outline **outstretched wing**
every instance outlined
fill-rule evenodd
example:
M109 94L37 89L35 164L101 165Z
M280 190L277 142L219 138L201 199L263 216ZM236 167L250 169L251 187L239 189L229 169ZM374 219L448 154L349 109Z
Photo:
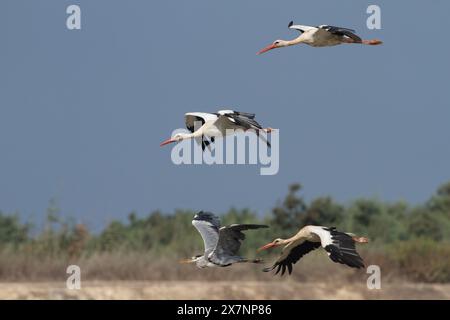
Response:
M199 112L190 112L185 114L185 120L186 128L193 133L194 131L199 129L200 127L204 125L206 121L213 121L217 120L217 115L211 113Z
M302 25L295 25L294 26L293 21L291 21L288 26L288 28L296 30L302 33L312 30L317 30L317 27Z
M230 110L221 110L216 113L219 115L219 118L225 119L232 122L234 124L243 128L244 129L262 129L262 127L255 119L254 121L255 115L255 114L243 112L234 111Z
M192 221L193 226L197 229L201 236L204 242L205 252L205 256L206 256L213 251L217 244L219 239L219 235L220 221L218 217L213 214L209 212L200 211L199 213L195 215Z
M320 237L322 247L326 250L328 255L333 262L344 264L353 268L364 268L364 264L363 260L357 252L355 246L355 242L351 236L345 233L337 231L335 227L329 228L321 227L315 226L317 227L311 227L311 232L314 233Z
M192 133L196 131L208 121L215 121L219 118L216 114L200 112L191 112L185 114L185 120L186 128ZM210 148L210 144L214 142L209 140L203 135L194 140L201 145L203 152L206 148L206 147Z
M261 125L255 120L255 114L251 113L242 112L229 110L221 110L216 113L219 117L218 121L225 121L232 124L245 130L251 129L255 130L256 135L262 139L270 148L271 144L262 136L260 136L260 132L259 130L263 129Z
M281 270L281 275L285 275L284 274L287 268L289 274L292 274L293 265L300 260L303 256L312 251L320 247L320 242L312 242L301 239L303 240L288 245L284 248L280 256L274 264L270 267L263 269L264 272L268 272L273 270L277 267L275 274L278 274Z
M241 245L241 241L245 240L245 235L242 231L253 229L266 228L269 227L265 225L251 224L232 224L232 225L220 228L219 233L219 239L215 248L213 254L218 257L226 255L229 256L235 256L237 255Z
M333 26L327 25L322 25L318 28L324 30L334 35L343 36L345 36L352 39L356 42L360 43L362 40L360 37L355 34L355 30L346 28Z

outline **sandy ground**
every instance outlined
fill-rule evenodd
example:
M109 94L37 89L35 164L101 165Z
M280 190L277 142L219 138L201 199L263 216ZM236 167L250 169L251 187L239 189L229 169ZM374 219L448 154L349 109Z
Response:
M100 282L83 282L81 290L69 290L65 288L65 283L0 283L0 299L450 299L450 284L418 284L404 283L386 284L379 290L369 290L364 285L354 284L312 283L290 282L241 282L235 281L223 282L173 281L150 282L128 281L104 281Z

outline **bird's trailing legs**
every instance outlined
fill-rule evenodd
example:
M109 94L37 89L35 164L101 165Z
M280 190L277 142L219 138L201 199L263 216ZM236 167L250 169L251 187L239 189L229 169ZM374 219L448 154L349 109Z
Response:
M261 259L244 259L246 258L242 259L242 260L238 262L241 263L253 263L258 264L263 263L265 262Z
M360 243L368 243L369 241L369 239L365 237L363 237L353 236L352 238L355 242Z
M259 131L263 131L267 133L269 133L275 130L275 129L268 127L269 128L264 128L256 130L256 134L259 137L266 143L269 148L271 147L270 141L269 143L266 138L262 137L259 135ZM254 130L256 129L246 129L244 130L245 132L249 130Z
M377 39L373 39L369 40L362 40L362 44L369 45L381 45L383 42L381 40Z
M268 133L273 132L271 131L275 130L269 127L267 128L261 129L256 132L257 136L262 139L264 143L266 143L269 148L271 147L271 145L269 141L264 137L259 135L259 132L260 130L265 132Z
M346 38L348 39L344 39L345 44L346 43L353 44L362 44L375 46L373 45L380 45L384 43L382 41L378 39L362 40L360 41L362 42L356 41L352 39Z

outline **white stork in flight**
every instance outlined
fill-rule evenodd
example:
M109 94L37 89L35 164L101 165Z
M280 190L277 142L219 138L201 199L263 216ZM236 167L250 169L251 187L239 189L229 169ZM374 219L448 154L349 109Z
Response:
M296 38L292 40L277 40L268 46L259 51L258 55L273 49L290 46L302 43L315 47L335 46L344 43L354 44L377 45L383 44L379 39L365 40L362 39L354 33L355 31L351 29L326 25L321 25L316 27L312 26L296 25L291 21L288 26L291 29L299 31L300 35Z
M201 139L201 143L203 151L204 149L214 142L216 137L222 137L233 131L229 130L255 130L255 132L270 148L270 144L263 136L259 136L260 129L268 133L274 129L268 128L263 129L261 125L255 120L255 114L228 110L221 110L215 113L195 112L185 113L185 119L186 127L192 133L178 133L169 139L162 142L159 146L162 146L187 139L197 138ZM197 129L195 125L197 123L202 125Z
M358 237L351 233L345 233L338 231L334 227L330 228L319 226L308 225L304 227L295 235L288 239L282 239L278 238L262 247L257 250L259 251L283 245L285 245L279 257L271 267L262 270L268 272L276 269L276 274L280 272L282 276L287 269L290 275L294 264L300 260L306 254L322 246L325 250L332 261L338 263L344 264L353 268L363 268L364 264L362 259L356 251L355 247L355 243L367 243L368 239L364 237Z
M220 227L220 221L218 217L212 213L201 211L194 216L192 224L197 229L204 241L204 253L193 257L190 259L180 261L180 263L196 263L197 267L201 268L212 267L226 267L236 263L262 263L260 259L249 260L238 255L241 243L245 239L245 235L242 231L269 227L265 225L253 224L233 224L228 226Z

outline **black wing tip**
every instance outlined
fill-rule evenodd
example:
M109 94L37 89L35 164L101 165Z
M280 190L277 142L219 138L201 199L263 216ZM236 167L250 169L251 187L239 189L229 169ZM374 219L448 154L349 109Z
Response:
M265 225L253 224L249 224L247 225L243 225L249 228L250 229L256 229L265 228L269 228L269 226Z
M286 265L283 264L282 266L282 270L281 275L282 276L285 274L286 270Z
M252 224L236 224L234 225L229 225L232 226L236 226L245 228L250 229L268 228L270 227L268 225Z
M253 229L257 229L268 228L270 227L266 225L253 225Z
M362 269L365 268L365 265L363 261L362 260L354 259L350 259L352 260L348 260L343 263L344 264L352 268L358 269Z
M362 258L360 257L356 251L354 252L358 255L356 256L351 256L340 251L339 248L334 245L328 245L324 248L328 253L329 251L329 256L330 258L333 262L343 264L349 267L358 269L365 268L365 265Z
M270 272L274 270L275 270L274 274L273 274L274 276L280 273L280 277L282 276L287 272L288 276L292 274L293 267L292 269L292 264L274 264L273 266L267 267L262 269L263 272ZM281 270L281 274L280 272Z
M288 268L288 272L290 276L292 274L292 270L293 270L292 264L288 264L287 266Z
M244 112L240 111L233 111L233 114L238 115L239 115L250 118L250 119L254 119L256 115L255 113Z
M290 21L288 25L288 29L289 28L295 23L292 21Z

